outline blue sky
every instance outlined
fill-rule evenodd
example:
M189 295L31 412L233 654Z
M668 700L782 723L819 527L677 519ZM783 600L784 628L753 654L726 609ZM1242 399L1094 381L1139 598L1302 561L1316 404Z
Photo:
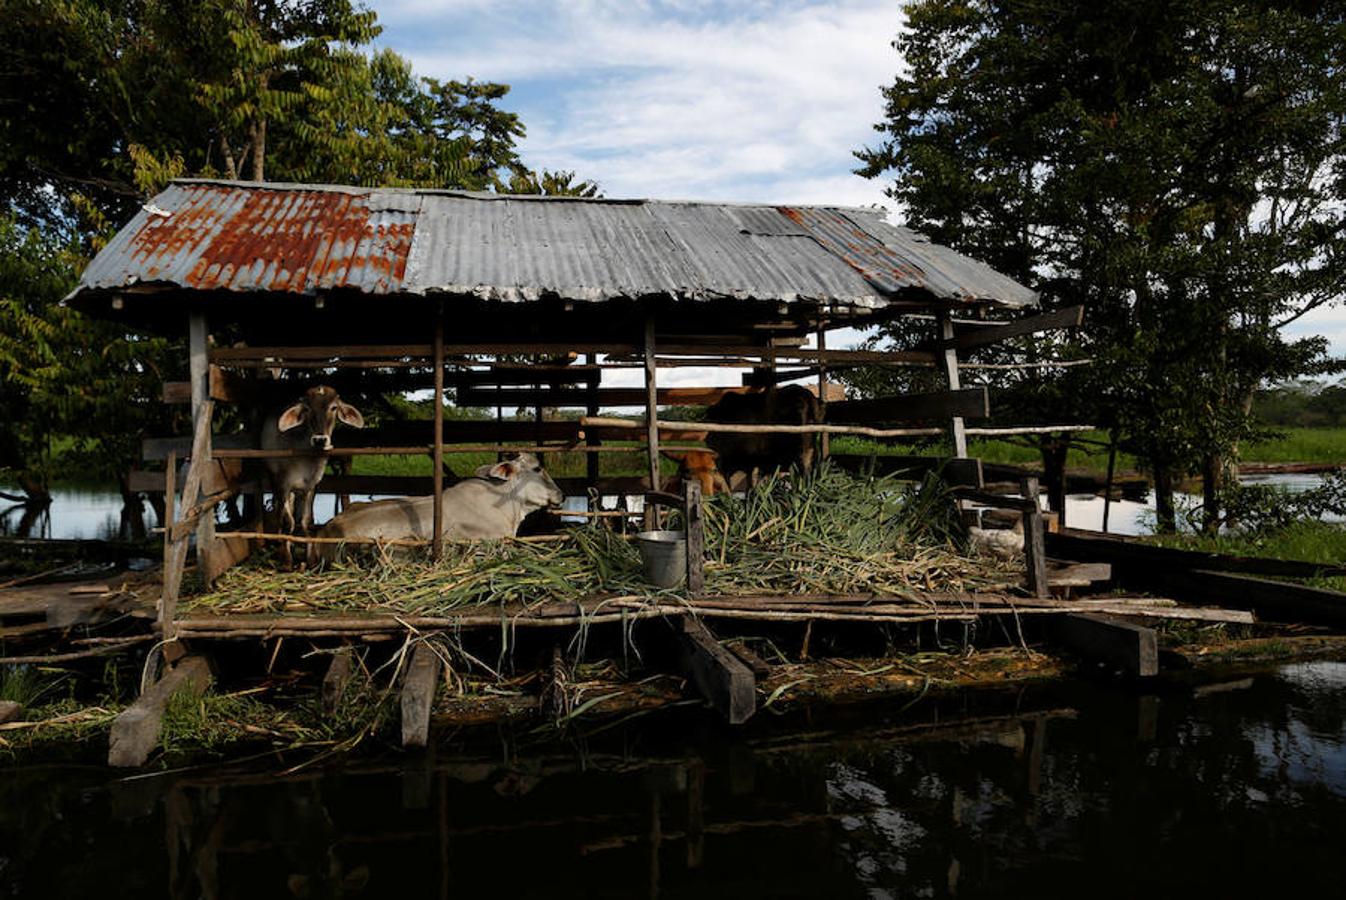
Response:
M379 41L411 59L418 73L442 79L473 77L512 85L503 107L519 113L529 133L520 146L525 160L533 168L568 169L599 183L606 196L889 206L882 183L854 176L852 152L877 138L871 126L883 117L880 87L892 81L900 62L891 44L900 24L899 0L738 0L557 0L372 0L385 31ZM1346 356L1346 310L1338 307L1309 315L1287 330L1289 335L1327 334L1335 356Z

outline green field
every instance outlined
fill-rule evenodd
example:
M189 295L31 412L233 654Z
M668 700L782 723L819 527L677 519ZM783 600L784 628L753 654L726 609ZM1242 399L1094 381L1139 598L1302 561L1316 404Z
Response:
M1264 463L1323 462L1346 464L1346 428L1287 428L1275 439L1246 445L1242 450L1242 461ZM854 437L837 437L831 443L833 453L896 455L933 455L945 452L939 442L885 444ZM986 462L1035 466L1041 462L1037 450L1008 440L974 440L969 443L969 454ZM355 458L353 470L356 474L401 475L429 475L432 471L429 456L406 456L384 457L363 456ZM646 469L643 454L637 453L601 454L601 473L606 476L643 474ZM1107 464L1107 447L1098 446L1087 449L1072 449L1067 464L1071 471L1105 474ZM585 471L584 453L563 453L549 455L548 466L555 477L581 477ZM448 454L449 466L458 474L467 475L483 464L494 462L496 456L490 453ZM1118 453L1117 473L1135 473L1139 468L1134 456ZM1087 432L1081 437L1100 442L1107 440L1103 432ZM669 460L663 460L662 471L671 475L676 468ZM625 442L625 446L639 446L633 442Z

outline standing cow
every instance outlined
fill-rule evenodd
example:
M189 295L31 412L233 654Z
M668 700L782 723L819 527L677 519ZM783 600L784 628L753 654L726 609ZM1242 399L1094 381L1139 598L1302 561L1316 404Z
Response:
M751 484L757 474L795 467L806 473L812 470L817 434L744 434L713 432L707 436L706 445L718 455L718 468L732 483L735 472L745 472ZM813 425L822 423L823 411L820 402L812 392L798 384L778 388L773 386L763 393L726 393L707 411L706 421L725 424L768 424Z
M316 489L323 476L328 459L324 452L332 449L332 433L338 421L356 428L364 428L364 418L355 407L342 401L334 389L324 384L307 389L299 400L278 413L269 413L261 424L260 445L263 450L283 450L306 451L305 455L265 459L265 465L273 491L282 534L296 533L294 498L296 493L302 494L299 531L306 534L312 530L314 497ZM289 546L287 542L282 549L282 557L289 562Z

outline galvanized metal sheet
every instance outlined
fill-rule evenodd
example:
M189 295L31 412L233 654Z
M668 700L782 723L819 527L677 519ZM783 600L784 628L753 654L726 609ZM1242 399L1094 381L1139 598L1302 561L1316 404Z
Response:
M122 229L89 266L73 296L151 282L204 291L313 293L340 288L378 295L444 293L519 302L550 296L579 301L665 296L681 299L732 298L787 302L799 300L880 308L895 294L918 290L946 300L989 300L1017 307L1035 303L1035 294L983 265L884 222L876 212L847 208L519 197L458 192L197 181L174 182Z

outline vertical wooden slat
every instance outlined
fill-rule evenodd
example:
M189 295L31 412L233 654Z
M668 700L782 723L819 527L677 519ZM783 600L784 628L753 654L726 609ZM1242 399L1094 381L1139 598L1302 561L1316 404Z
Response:
M193 422L196 428L202 427L201 409L210 399L210 369L208 359L208 328L204 311L194 310L189 314L189 366L191 389L191 406ZM214 508L201 515L197 529L197 559L202 578L208 586L218 574L215 570L215 521ZM204 443L194 438L193 464L203 475L211 461L210 418L204 420ZM195 504L196 497L184 498L184 508Z
M684 480L684 516L686 540L686 589L689 597L696 597L704 593L704 525L702 515L702 494L700 482L695 478L689 477Z
M172 564L176 555L176 543L173 538L176 515L177 466L178 460L176 452L170 451L166 461L163 534L163 559L162 592L157 610L161 634L168 640L169 617L165 615L170 603L175 603L182 570Z
M644 340L644 367L646 394L647 443L648 465L651 492L660 490L659 473L659 443L657 409L657 377L654 314L650 313L645 321ZM646 502L644 516L644 526L647 531L659 528L659 515L657 505Z
M827 401L827 370L824 356L820 357L818 375L818 385L819 399L823 422L827 421L826 411ZM825 460L830 454L830 436L825 432L820 435L820 457ZM817 334L817 348L822 353L826 351L826 327L825 323L820 322Z
M951 345L954 334L954 328L950 312L946 309L940 309L937 314L941 338L947 345L942 352L942 360L949 390L954 391L961 389L958 367L957 351ZM963 458L967 457L967 436L963 417L957 416L951 420L951 433L956 457Z
M432 558L439 561L442 551L443 515L443 432L444 368L443 308L442 301L437 308L434 332L433 354L434 360L434 405L435 409L433 431L433 503L432 510L433 532L431 542Z
M1043 520L1039 505L1039 487L1038 478L1028 477L1021 480L1021 492L1025 499L1033 500L1033 509L1024 511L1023 518L1024 550L1027 573L1027 584L1029 592L1037 598L1047 598L1049 593L1046 565L1045 542Z
M601 380L601 372L591 372L588 374L586 412L588 416L598 416L599 408L598 391ZM586 453L586 487L591 488L595 487L600 477L599 454L593 453ZM586 364L592 367L597 365L597 354L591 352L586 355ZM599 440L591 434L586 433L586 445L591 447L599 445Z

